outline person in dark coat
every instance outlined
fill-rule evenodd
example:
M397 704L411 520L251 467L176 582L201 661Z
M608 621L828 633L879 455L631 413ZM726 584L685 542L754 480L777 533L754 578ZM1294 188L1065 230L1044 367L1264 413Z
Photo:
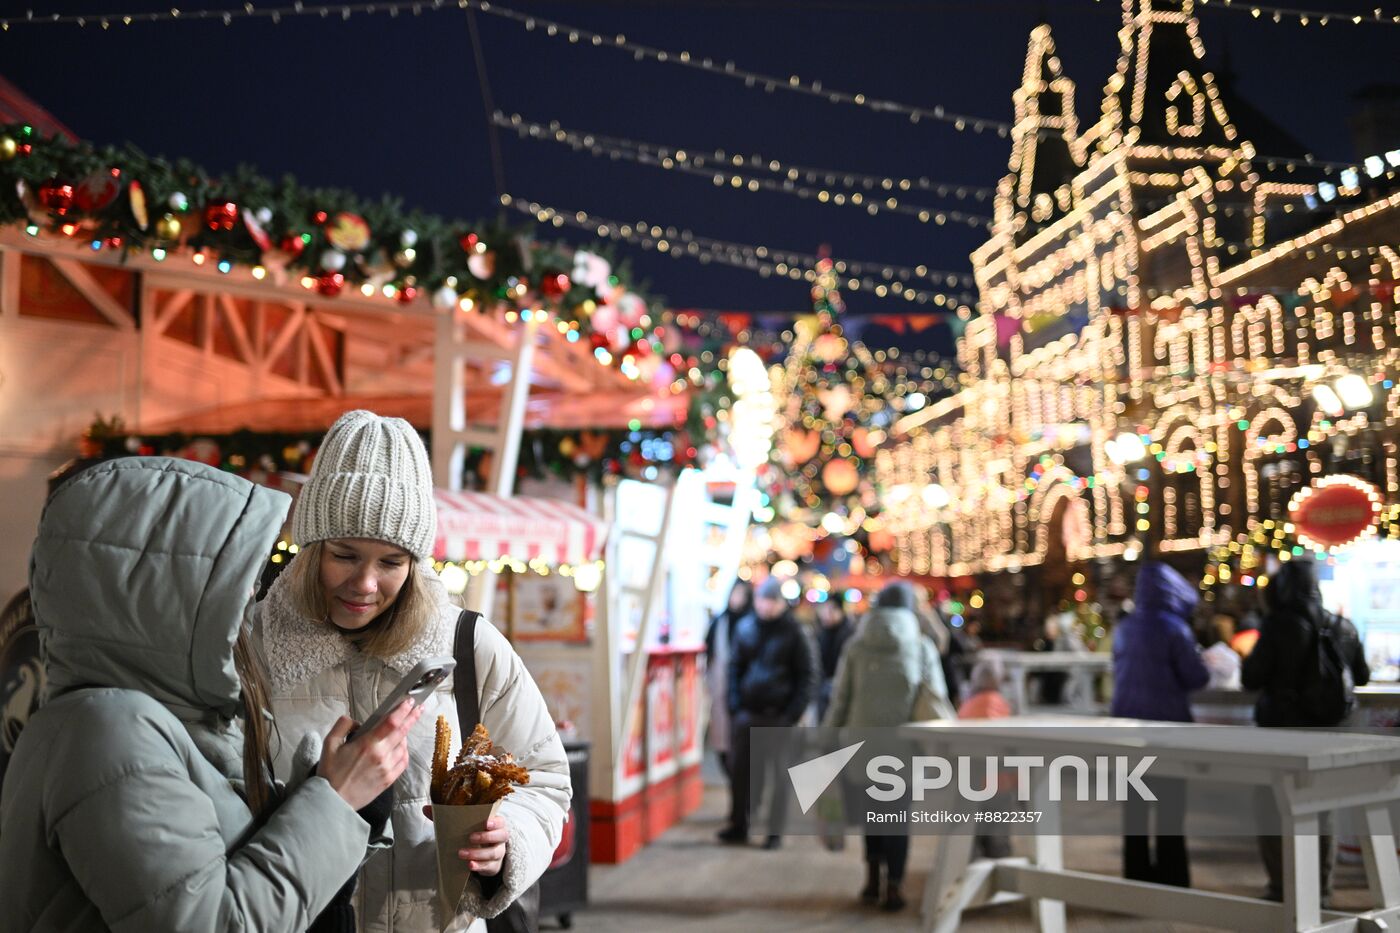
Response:
M1323 609L1314 561L1307 557L1282 563L1263 590L1264 612L1258 640L1242 664L1241 678L1244 689L1260 691L1255 710L1255 723L1264 727L1337 726L1346 720L1319 721L1316 712L1305 707L1301 692L1308 686L1303 673L1310 667L1316 672L1316 644L1322 630L1332 626L1353 686L1367 685L1370 673L1358 633L1350 622ZM1268 899L1282 900L1282 838L1276 835L1258 837L1268 877ZM1319 863L1321 896L1330 897L1334 851L1329 812L1319 814ZM1260 804L1268 809L1274 806L1271 800ZM1348 696L1349 705L1354 706L1354 696Z
M818 628L816 635L817 645L821 666L821 682L817 700L817 715L819 721L824 717L829 704L838 664L846 643L855 632L856 626L847 613L844 603L839 595L834 594L831 598L817 607Z
M1210 677L1189 624L1199 599L1197 589L1169 565L1148 560L1138 573L1133 611L1119 622L1113 638L1114 680L1112 716L1171 722L1191 722L1190 694L1206 686ZM1125 808L1124 875L1127 879L1190 887L1189 865L1184 835L1185 785L1181 780L1159 779L1148 784L1159 803L1129 800ZM1156 814L1155 859L1147 829L1153 810Z
M788 791L787 775L780 772L781 758L774 749L762 745L755 751L750 740L753 727L790 727L796 725L815 698L818 686L819 666L811 637L791 613L778 579L769 576L756 591L754 618L737 626L729 666L728 684L734 731L731 748L735 779L731 825L720 834L721 842L743 844L748 840L751 796L761 801L765 785L771 785L771 799L765 848L778 849L786 815Z
M726 608L712 619L706 635L707 685L710 695L709 740L727 777L732 777L730 746L732 727L727 678L729 661L737 626L753 613L753 586L748 580L737 580L732 588Z

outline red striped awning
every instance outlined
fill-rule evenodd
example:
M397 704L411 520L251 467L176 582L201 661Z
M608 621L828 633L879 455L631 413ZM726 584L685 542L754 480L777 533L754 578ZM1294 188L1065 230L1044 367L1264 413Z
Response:
M599 559L608 533L607 523L581 508L560 500L528 497L502 498L478 492L450 492L439 489L434 491L438 509L438 531L433 553L437 559L462 561L485 560L508 557L523 561L540 559L551 565L576 564Z
M561 500L521 496L504 498L478 492L452 492L435 488L434 495L439 516L433 557L438 560L469 561L509 558L525 562L540 559L550 565L576 565L601 558L609 528L606 522L581 508ZM302 474L283 472L269 475L263 483L296 495L308 477Z

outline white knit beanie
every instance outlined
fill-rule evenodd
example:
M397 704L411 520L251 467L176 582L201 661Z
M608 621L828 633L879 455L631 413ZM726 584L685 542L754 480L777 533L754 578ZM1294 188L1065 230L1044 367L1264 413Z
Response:
M404 419L383 417L368 411L358 410L342 414L326 435L294 508L292 538L300 546L331 538L361 538L383 541L399 546L420 560L431 558L436 534L436 512L433 494L433 481L426 450L416 430Z

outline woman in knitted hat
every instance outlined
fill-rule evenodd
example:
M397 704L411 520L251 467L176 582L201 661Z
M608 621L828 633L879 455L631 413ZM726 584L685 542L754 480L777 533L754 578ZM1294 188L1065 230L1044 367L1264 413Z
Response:
M342 713L362 722L422 658L453 654L459 614L430 563L437 529L432 480L426 451L416 431L405 421L356 410L343 415L328 431L294 510L292 531L298 552L259 606L257 628L270 677L273 704L283 741L277 768L285 768L302 734ZM547 866L560 839L571 795L568 765L559 736L537 686L506 639L485 621L475 627L473 657L457 657L459 672L475 665L481 719L494 741L530 771L530 782L504 799L500 814L458 852L474 872L452 918L438 917L436 850L433 828L423 809L428 802L435 719L445 715L459 738L475 724L459 723L450 676L426 703L422 718L409 737L411 763L395 786L393 851L370 859L361 872L358 895L359 930L410 933L464 928L476 933L531 886Z

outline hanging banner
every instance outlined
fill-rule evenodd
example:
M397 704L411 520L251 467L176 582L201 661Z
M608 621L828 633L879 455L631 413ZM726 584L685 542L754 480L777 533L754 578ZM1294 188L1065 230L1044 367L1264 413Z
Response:
M1298 539L1306 546L1321 549L1342 547L1374 533L1383 507L1382 496L1375 486L1354 476L1339 474L1323 477L1296 493L1289 505L1289 516Z

